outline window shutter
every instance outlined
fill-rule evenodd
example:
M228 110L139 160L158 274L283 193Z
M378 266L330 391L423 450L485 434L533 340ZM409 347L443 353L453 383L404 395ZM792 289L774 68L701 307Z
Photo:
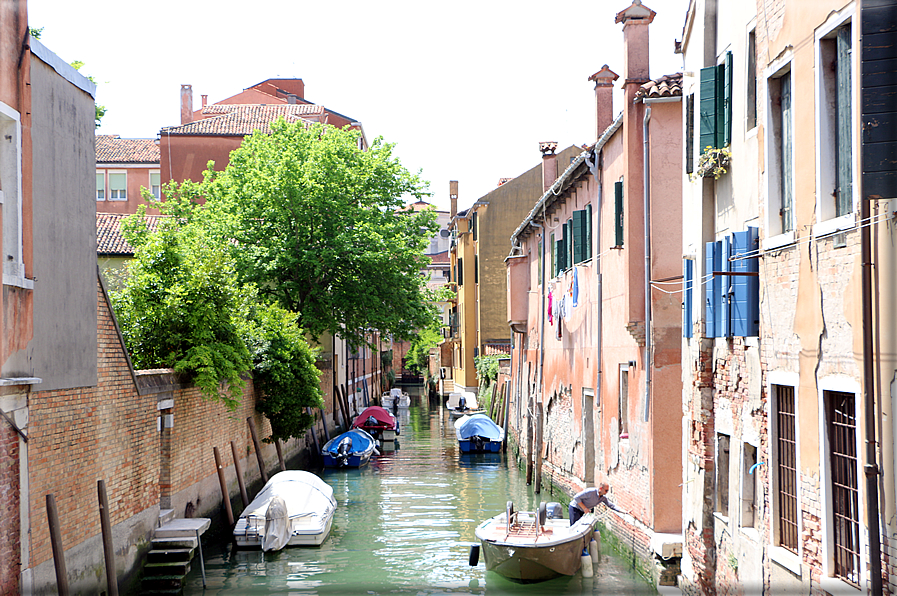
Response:
M557 242L555 238L555 234L553 232L550 236L550 242L549 246L550 254L550 261L549 265L550 277L555 277L558 272L558 252L557 248L558 248Z
M685 150L685 159L686 173L690 174L694 172L694 107L694 94L689 94L686 98Z
M719 283L718 275L714 277L716 253L716 242L707 242L705 246L705 270L704 274L705 286L705 337L710 338L717 337L716 316L716 302L715 298L716 292L715 288Z
M732 313L733 336L744 337L759 335L759 278L755 276L738 275L732 277L733 292ZM751 257L732 260L731 271L738 273L756 273L760 270L756 251L759 247L758 228L749 226L746 231L733 233L733 257L750 253Z
M836 130L837 185L836 216L846 215L852 211L852 175L851 156L852 152L851 99L851 30L850 25L845 25L838 30L836 41L836 83L837 87L836 100Z
M564 253L565 255L564 241L563 237L556 241L556 263L555 276L565 269L564 262Z
M708 146L716 147L716 128L717 122L716 115L717 101L716 97L717 87L717 80L716 67L701 68L700 75L700 93L699 108L700 130L698 153L703 153Z
M574 227L572 218L567 220L566 247L567 252L566 263L566 268L571 268L575 262L574 259L573 249L574 245Z
M693 301L694 267L694 261L691 259L684 259L684 292L683 315L683 337L687 338L691 338L693 334L692 309Z
M782 232L788 232L793 230L793 180L793 152L792 148L793 138L792 115L791 72L787 72L780 78L781 114L782 121L781 126L782 145L781 150L782 170L781 174L782 182L781 206Z
M459 286L463 285L463 258L458 258L457 262L458 280L457 282Z
M718 302L718 306L715 313L717 317L716 328L720 337L727 337L731 336L730 314L730 300L732 292L732 276L724 275L716 276L719 280L716 297ZM731 242L728 236L721 241L717 241L717 246L716 271L725 272L729 272L729 258L731 254Z
M478 255L474 255L474 282L476 285L479 281L478 277Z
M472 229L472 237L473 241L477 241L478 231L478 214L475 210L472 216L471 221Z
M592 206L590 204L586 206L584 220L584 258L587 260L592 258Z
M617 181L614 186L615 196L614 228L615 232L615 247L622 247L624 239L623 230L624 205L623 188L623 181Z
M732 90L733 68L733 56L731 51L726 53L724 63L722 66L722 88L721 92L722 100L722 125L719 132L721 142L717 147L722 147L731 144L732 114Z
M577 210L573 212L572 224L573 264L577 264L585 260L584 251L584 229L585 210Z

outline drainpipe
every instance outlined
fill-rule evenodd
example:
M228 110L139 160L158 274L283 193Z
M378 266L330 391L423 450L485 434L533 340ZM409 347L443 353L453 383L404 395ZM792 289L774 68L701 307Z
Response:
M646 382L645 387L645 400L644 421L648 422L650 414L650 404L652 385L653 359L653 352L651 318L651 276L650 201L650 161L649 126L651 115L651 105L645 100L646 108L643 124L643 185L644 191L643 212L645 267L644 276L645 306L645 356L644 361Z
M546 241L544 225L546 221L546 208L543 202L542 215L542 220L543 224L537 224L531 221L532 226L540 230L541 237L541 269L542 285L540 293L540 341L539 345L538 386L540 404L544 393L543 380L545 328L545 318L546 290L548 283L545 270L545 261ZM534 427L533 423L534 413L527 408L527 415L529 418L528 433L534 432ZM536 486L536 492L540 492L538 483ZM535 464L535 462L529 462L527 469L530 470L529 463ZM541 458L541 449L537 456ZM527 456L532 457L532 452Z
M882 595L883 589L881 573L880 522L878 487L877 443L876 436L874 353L873 349L872 274L870 223L870 197L862 197L861 204L860 235L861 239L862 287L863 353L864 400L866 443L866 462L865 466L869 545L870 593L875 596Z
M588 159L586 162L597 183L598 200L596 210L599 222L596 228L596 239L595 264L597 280L595 313L597 366L595 392L595 400L597 404L602 404L601 395L603 366L602 351L602 321L603 303L601 261L601 216L603 205L603 149L594 151L595 163Z

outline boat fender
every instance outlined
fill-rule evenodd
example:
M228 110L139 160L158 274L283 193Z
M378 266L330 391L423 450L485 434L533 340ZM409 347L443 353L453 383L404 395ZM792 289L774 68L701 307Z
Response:
M376 456L380 456L381 453L380 452L376 446L373 450L373 454Z
M582 577L589 578L593 577L594 572L592 563L592 559L588 552L584 552L581 556L581 563Z
M600 555L597 543L593 537L589 543L588 551L591 557L592 563L597 564L599 561Z
M470 547L469 562L469 566L477 566L479 561L480 545L473 545Z
M546 503L542 502L539 506L538 513L539 526L544 526L546 522L547 518L547 510Z

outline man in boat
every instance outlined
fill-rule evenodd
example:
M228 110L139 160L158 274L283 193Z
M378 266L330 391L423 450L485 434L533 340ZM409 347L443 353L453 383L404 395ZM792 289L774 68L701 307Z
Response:
M601 482L597 487L588 488L576 494L570 502L568 510L571 527L585 514L589 512L595 507L601 504L619 513L626 513L605 496L609 489L609 485L605 482Z

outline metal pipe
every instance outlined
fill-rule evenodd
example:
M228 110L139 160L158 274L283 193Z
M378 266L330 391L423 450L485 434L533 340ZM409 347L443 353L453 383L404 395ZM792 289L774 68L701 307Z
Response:
M67 579L67 574L64 557L64 553L60 529L60 524L54 495L51 493L46 494L46 505L50 534L50 538L57 581L57 588L59 596L69 596L70 593Z
M254 421L252 417L248 417L247 420L255 450L261 477L265 484L268 480L268 476L266 471L262 452L260 442L258 438Z
M248 507L249 501L248 495L245 487L241 465L239 459L239 455L236 447L234 441L230 441L230 445L232 453L237 478L244 510Z
M106 488L104 480L100 479L97 485L100 515L101 528L107 585L107 592L108 596L118 596L118 588L113 545L113 537L111 527L107 494Z
M644 275L645 343L645 356L643 362L645 370L645 400L644 421L648 422L650 415L650 408L652 384L653 353L651 310L651 253L650 200L650 160L649 127L651 115L651 106L647 104L643 124L643 212L645 267Z
M865 466L868 528L869 543L870 593L875 596L882 595L881 555L878 486L878 477L880 473L877 463L876 418L875 411L875 381L873 341L872 284L872 271L870 225L870 198L862 197L861 204L860 234L861 238L863 342L863 379L866 443L866 462Z

